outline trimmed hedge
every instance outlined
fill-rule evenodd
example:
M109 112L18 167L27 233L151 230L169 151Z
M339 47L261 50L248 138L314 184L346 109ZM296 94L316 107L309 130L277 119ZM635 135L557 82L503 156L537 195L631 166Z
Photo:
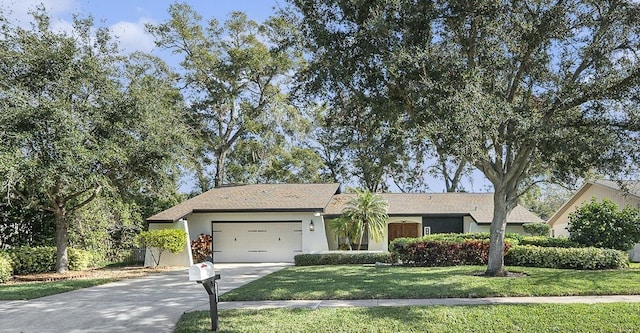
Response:
M572 241L568 238L560 237L562 238L555 238L540 236L531 236L529 237L523 237L519 244L520 245L528 245L544 247L552 247L571 248L575 248L584 247L579 244Z
M432 267L463 265L486 265L488 260L489 244L488 240L439 241L432 241L419 238L398 238L391 242L390 247L391 256L394 261L398 261L407 266ZM505 251L511 246L508 242L505 245Z
M462 242L466 240L490 240L490 232L476 232L474 233L439 233L427 235L421 238L422 240L431 241L441 241L458 242ZM519 242L523 239L522 235L515 233L505 233L505 241L513 245L519 244Z
M583 248L542 247L527 245L529 246L514 246L507 251L505 257L505 264L513 266L521 266L563 269L593 270L608 269L620 269L628 267L628 256L625 252L611 249L593 248L595 247Z
M14 273L19 275L23 274L42 273L54 271L56 263L56 247L34 247L24 246L11 249L7 251L13 264ZM69 270L80 270L88 268L92 261L92 256L90 252L78 249L68 248Z
M13 274L13 269L11 260L9 256L6 252L0 251L0 283L3 283L9 280Z
M305 254L301 254L294 256L295 266L328 265L359 264L373 264L377 262L389 262L389 254L384 252L357 252L345 251L347 252L333 253Z

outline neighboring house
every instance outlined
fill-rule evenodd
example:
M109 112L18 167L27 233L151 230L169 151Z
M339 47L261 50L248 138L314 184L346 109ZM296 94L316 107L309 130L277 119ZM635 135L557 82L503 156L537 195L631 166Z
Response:
M347 201L353 196L349 194L340 194L340 184L257 184L216 188L199 195L147 219L150 229L179 228L187 232L189 240L194 240L200 234L208 234L213 236L213 254L215 262L291 262L297 253L318 253L337 249L337 238L328 226L328 221L340 215ZM398 237L418 237L430 233L454 232L459 233L489 231L493 207L493 194L449 193L430 194L381 194L389 203L389 218L385 235L379 242L367 239L368 250L386 251L389 241ZM543 221L521 206L517 206L509 216L507 231L523 233L522 224ZM178 254L164 253L160 264L183 266L192 264L190 245L185 243L185 251ZM146 263L152 263L148 254Z
M574 212L581 206L595 198L598 202L604 199L608 199L615 203L622 208L628 206L635 208L640 208L640 181L622 181L620 182L608 180L598 180L596 181L588 182L579 189L547 222L552 227L552 236L557 237L568 237L569 235L567 228L569 223L569 215Z

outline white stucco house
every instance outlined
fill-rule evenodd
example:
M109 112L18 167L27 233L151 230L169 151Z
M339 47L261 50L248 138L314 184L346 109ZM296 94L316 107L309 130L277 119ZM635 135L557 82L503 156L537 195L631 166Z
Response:
M320 253L338 249L337 237L328 227L328 221L339 216L352 195L340 193L340 183L328 184L264 184L229 186L213 189L148 218L149 229L178 228L186 230L190 242L201 234L213 235L213 262L292 262L294 255L304 253ZM376 242L371 238L363 242L369 251L387 251L389 241L399 237L418 237L426 234L447 232L460 233L489 231L493 207L493 193L451 193L411 194L381 194L389 204L387 228L384 238ZM509 216L507 232L523 233L522 224L544 221L521 206L517 206ZM186 243L184 252L178 254L164 253L160 265L186 266L192 264L190 245ZM152 264L148 254L145 264Z

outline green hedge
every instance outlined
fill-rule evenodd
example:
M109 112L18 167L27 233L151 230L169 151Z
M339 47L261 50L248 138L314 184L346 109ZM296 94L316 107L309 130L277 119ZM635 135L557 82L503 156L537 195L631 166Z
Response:
M422 240L429 241L441 241L458 242L462 242L466 240L489 240L490 236L489 232L476 232L474 233L439 233L427 235L421 238ZM505 241L513 245L519 244L519 242L523 239L522 235L515 233L505 233Z
M11 249L7 251L13 264L14 275L50 272L55 270L56 262L56 247L31 247L25 246ZM88 268L92 261L92 256L90 252L84 250L68 248L69 270L80 270Z
M390 247L391 256L393 261L397 261L407 266L432 267L463 265L486 265L488 260L489 244L488 240L439 241L426 240L423 238L399 238L391 242ZM510 247L510 243L505 243L505 250Z
M6 252L0 251L0 283L3 283L9 280L13 274L12 262L9 256Z
M531 236L529 237L523 237L519 244L520 245L528 245L544 247L550 247L573 248L583 247L577 243L572 241L568 238L561 237L559 238L555 238L540 236Z
M307 254L301 254L294 256L295 266L328 265L359 264L373 264L377 262L389 262L389 254L382 252L352 252L333 253Z
M591 247L587 248L570 248L548 247L528 246L514 246L507 251L505 257L505 264L513 266L522 266L563 269L596 270L605 269L619 269L628 267L628 256L625 252L611 249L604 249Z

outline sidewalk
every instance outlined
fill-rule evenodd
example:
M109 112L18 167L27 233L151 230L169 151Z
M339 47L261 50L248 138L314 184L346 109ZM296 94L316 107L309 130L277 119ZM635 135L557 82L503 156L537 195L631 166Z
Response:
M230 302L221 302L217 305L220 310L233 309L256 309L279 308L308 308L312 309L323 308L348 307L403 306L429 306L484 305L509 304L533 304L550 303L557 304L580 303L588 304L601 303L613 303L617 302L630 303L636 303L640 302L640 295L617 295L615 296L563 296L541 297L501 297L479 298L447 298L425 299L382 299L360 300L297 300ZM209 311L208 304L201 306L192 310Z

